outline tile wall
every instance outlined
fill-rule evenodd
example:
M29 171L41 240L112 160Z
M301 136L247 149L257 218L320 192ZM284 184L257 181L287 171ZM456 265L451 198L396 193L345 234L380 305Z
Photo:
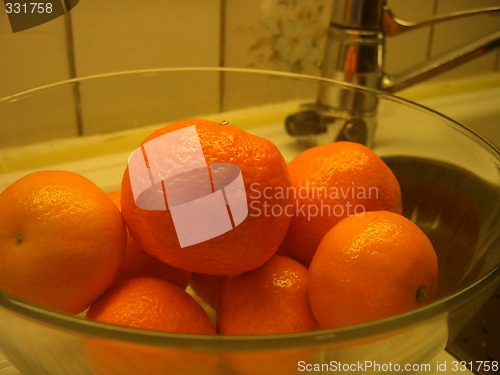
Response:
M183 66L224 66L291 71L319 75L321 61L331 9L331 0L151 0L139 2L135 0L80 0L77 6L67 15L28 30L12 33L8 21L3 1L0 5L0 98L20 91L70 78L123 70ZM9 118L16 117L16 108L0 115L0 148L54 138L106 132L120 129L124 125L113 121L98 128L92 126L93 111L106 111L106 100L126 100L126 96L111 98L101 91L81 90L77 96L70 90L56 100L64 110L57 113L64 118L64 126L56 126L48 119L26 116L22 123L9 127ZM483 15L449 22L391 38L387 42L386 66L388 73L396 73L460 45L464 42L500 28L500 16ZM387 0L395 13L402 18L414 19L476 7L500 5L500 0ZM500 71L500 51L495 51L442 75L438 79L446 79ZM205 83L205 89L213 93L214 98L206 110L216 110L220 104L221 87L219 81L215 79ZM82 116L74 116L75 108L88 108ZM42 110L47 103L36 103ZM182 102L175 107L182 107Z

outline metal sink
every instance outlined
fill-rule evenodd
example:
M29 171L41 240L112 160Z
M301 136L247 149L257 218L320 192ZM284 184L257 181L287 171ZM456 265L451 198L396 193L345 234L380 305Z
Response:
M496 74L480 80L483 82L476 82L477 87L470 90L462 88L457 89L453 88L453 83L447 82L440 83L441 87L433 86L428 89L432 97L426 98L425 87L413 92L409 91L405 96L427 107L437 111L468 127L500 148L500 74ZM443 94L433 94L438 89L444 90ZM467 82L465 86L470 85ZM484 89L483 85L487 85Z
M497 81L496 86L468 91L419 100L418 102L447 116L468 127L488 140L496 146L500 148L500 85L498 76L492 78ZM500 332L500 322L497 317L500 301L500 288L457 336L446 348L456 358L467 361L500 361L500 344L497 339ZM483 370L478 373L483 374L494 373Z

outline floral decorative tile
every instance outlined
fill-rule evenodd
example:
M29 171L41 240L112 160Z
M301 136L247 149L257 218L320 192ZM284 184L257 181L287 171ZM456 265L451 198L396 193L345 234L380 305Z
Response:
M234 0L229 0L227 4L226 43L226 65L294 72L319 75L330 15L331 0L264 0L244 5ZM243 5L246 11L242 10Z

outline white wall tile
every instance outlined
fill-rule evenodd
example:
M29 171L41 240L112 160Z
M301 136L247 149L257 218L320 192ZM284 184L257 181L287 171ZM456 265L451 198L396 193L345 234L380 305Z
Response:
M14 33L12 32L3 1L0 4L0 98L5 96L28 89L69 78L68 54L65 23L64 17L60 17L35 27Z
M385 69L387 73L392 74L398 73L411 68L417 64L422 63L427 59L428 51L428 47L431 35L431 29L427 27L418 30L414 30L392 37L387 37L386 43ZM433 13L435 0L404 1L396 0L392 0L387 3L397 17L407 21L415 21L430 17Z
M3 3L0 6L0 97L30 88L70 78L71 42L74 48L75 70L77 77L126 70L181 66L224 66L293 71L309 74L319 74L331 9L331 0L261 0L257 1L221 0L196 1L152 0L140 2L136 0L86 0L81 2L70 12L73 39L68 40L66 17L61 17L47 23L19 33L11 33ZM159 108L164 100L173 118L189 116L189 106L194 105L208 113L219 108L221 89L219 79L209 79L200 87L199 82L182 80L164 82L170 88L161 93L158 85L149 91L144 84L130 79L126 84L118 83L113 95L104 89L82 85L80 89L84 134L108 132L137 125L132 116L125 122L117 119L95 122L97 118L110 117L109 108L115 105L130 105L129 100L141 101L138 105L142 108ZM397 73L440 53L492 30L499 29L499 17L480 16L414 31L387 40L386 69L387 73ZM9 145L77 135L75 98L70 90L57 99L62 110L53 116L63 116L55 122L41 115L52 99L41 100L34 104L33 116L22 115L21 107L0 113L0 147ZM390 6L399 17L411 20L429 17L435 9L438 14L481 6L500 5L500 0L422 0L416 1L388 0ZM500 51L496 51L435 78L447 79L500 70ZM186 88L197 87L211 99L195 103ZM266 95L266 100L277 98L289 88L271 85ZM225 82L226 88L251 87L251 82L235 82L228 78ZM183 95L176 95L175 87L182 87ZM142 90L143 95L133 95L132 90Z
M219 66L220 46L220 0L186 0L182 1L170 0L151 0L147 1L127 0L86 0L81 2L71 11L72 16L77 75L84 76L99 73L136 69L181 66Z
M81 2L72 12L76 70L78 76L83 76L118 71L167 67L218 66L220 62L221 5L219 0L196 1L152 0L145 2L139 2L135 0L87 0ZM150 85L150 91L145 83L135 79L125 81L116 81L115 87L104 88L96 86L81 85L82 114L84 134L102 133L146 124L137 124L133 115L134 108L151 108L151 121L158 119L158 115L152 111L163 103L171 110L171 119L190 115L188 106L193 104L191 98L183 98L178 93L188 87L193 89L193 95L196 95L196 87L201 85L213 95L210 101L203 100L198 109L209 112L218 110L219 81L215 80L204 82L184 80L174 82L166 81L167 89L159 93L160 85ZM111 118L107 121L95 121L112 115L109 109L121 105L130 107L131 117L122 121L117 118ZM132 90L143 90L144 95L136 96ZM178 85L177 95L174 85Z
M14 33L12 32L4 6L4 2L0 2L0 97L5 97L12 94L47 84L65 80L70 78L66 25L64 16L55 19L35 27ZM12 146L48 140L54 138L73 136L77 134L77 127L74 114L74 99L70 91L65 91L31 100L31 110L26 111L25 102L9 106L2 105L0 112L0 147ZM51 112L44 110L50 106L58 109Z
M432 56L438 55L450 50L456 49L465 43L476 40L480 37L489 33L500 30L500 19L498 16L486 15L480 15L452 21L436 25L432 42L431 51ZM493 71L498 57L498 51L489 53L441 75L439 79L450 79ZM500 0L438 0L437 14L445 14L456 11L492 6L500 6Z

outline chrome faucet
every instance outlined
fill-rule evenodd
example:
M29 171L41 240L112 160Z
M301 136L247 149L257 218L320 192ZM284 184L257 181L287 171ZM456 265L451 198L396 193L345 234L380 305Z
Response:
M437 16L416 22L404 21L395 16L387 4L387 0L333 0L332 14L322 68L322 77L393 93L443 72L486 53L500 45L500 30L414 67L409 70L391 76L385 73L384 69L385 39L411 30L462 17L500 11L500 6L457 12L441 16ZM289 134L302 140L315 145L341 140L356 141L370 146L376 124L377 96L367 92L325 84L320 87L316 102L304 106L303 111L289 116L285 125Z

